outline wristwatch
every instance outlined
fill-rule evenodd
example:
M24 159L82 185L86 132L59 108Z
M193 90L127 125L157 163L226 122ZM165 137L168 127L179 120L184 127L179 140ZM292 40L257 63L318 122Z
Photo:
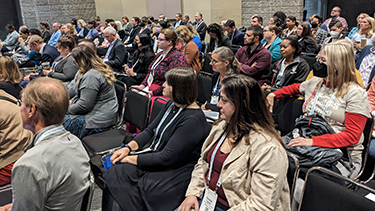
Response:
M137 73L134 73L133 77L136 77L137 75Z
M132 151L131 147L127 144L123 146L127 148L131 151L129 151L130 153Z

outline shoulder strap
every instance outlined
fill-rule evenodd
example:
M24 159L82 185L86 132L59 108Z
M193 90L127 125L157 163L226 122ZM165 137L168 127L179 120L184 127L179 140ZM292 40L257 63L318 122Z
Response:
M21 104L19 100L17 101L16 101L4 96L0 96L0 100L5 100L13 103L19 106L21 105L19 104Z

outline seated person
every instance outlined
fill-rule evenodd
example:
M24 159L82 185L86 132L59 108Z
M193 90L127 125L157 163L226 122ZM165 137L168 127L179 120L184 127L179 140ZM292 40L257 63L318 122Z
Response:
M31 131L25 130L22 126L22 121L21 117L20 108L17 102L19 100L5 91L0 87L0 100L1 104L0 109L0 134L2 134L0 137L0 152L1 156L0 163L0 186L11 183L11 174L12 168L14 164L24 153L23 149L28 145L32 137ZM4 57L0 57L0 64L1 62Z
M351 40L342 33L343 31L342 22L338 20L332 20L329 24L330 33L329 31L330 37L328 37L324 40L323 45L330 43L335 42L339 40L344 40L344 39L350 42L350 43L354 43Z
M244 46L244 34L239 30L235 27L235 22L232 20L227 20L224 25L225 29L228 33L228 38L230 39L231 43L231 45Z
M271 62L272 64L277 61L281 59L280 48L280 44L282 40L277 36L279 29L274 25L267 25L269 26L265 26L263 32L263 37L264 37L261 41L262 45L271 52Z
M89 29L90 29L88 33L85 38L92 40L97 39L95 38L99 38L99 34L96 28L96 22L94 21L89 21L88 24Z
M71 54L72 49L76 46L74 38L71 36L69 37L64 37L59 39L57 43L57 48L61 56L55 60L50 70L43 70L42 73L46 76L58 79L62 81L67 83L71 81L74 77L78 70L78 66L75 65L72 57Z
M106 40L110 43L107 51L104 58L103 57L103 62L110 66L114 72L120 73L124 71L123 70L122 65L126 63L126 60L125 62L127 52L126 52L124 44L118 39L116 37L117 32L115 31L117 30L112 27L107 27L104 31L104 35Z
M155 119L148 127L122 148L114 152L110 159L114 166L110 168L105 175L105 187L103 191L103 201L102 210L172 210L178 206L184 198L184 194L191 176L191 173L199 157L201 147L209 131L209 127L206 121L203 113L195 102L197 97L197 82L195 72L190 68L186 68L176 67L166 73L166 81L163 85L163 95L172 99L163 108ZM150 147L144 149L149 153L140 153L140 150L147 146L148 142L152 142ZM194 135L190 134L194 131Z
M260 85L264 83L269 73L270 68L271 64L271 53L260 43L263 38L263 29L259 26L251 26L246 30L245 39L245 46L238 50L235 56L241 65L241 73L250 76L256 80L257 80Z
M73 49L72 53L72 58L79 67L79 71L74 80L76 87L71 87L69 83L69 92L71 100L67 115L65 117L64 128L80 138L93 133L100 132L114 125L118 120L117 109L118 111L118 104L114 84L116 80L112 70L108 66L104 64L91 48L85 45L81 45Z
M283 30L280 35L280 38L283 39L287 37L298 37L297 33L297 29L298 23L295 16L288 16L286 19L286 28L284 29Z
M24 128L30 130L34 135L30 144L25 149L25 154L14 164L12 172L12 181L13 203L0 208L2 210L80 210L83 197L89 187L89 178L90 171L89 158L81 142L78 138L67 131L61 126L65 114L68 109L69 103L68 93L61 81L54 79L41 77L32 81L25 89L22 96L21 115Z
M125 67L125 73L129 76L121 78L123 79L121 80L126 84L128 88L133 85L140 85L146 76L150 65L154 59L155 55L151 47L151 41L150 37L146 34L140 34L135 37L134 41L138 44L138 48L135 52L132 63L130 68L127 64Z
M2 90L11 95L15 98L17 99L21 99L21 92L22 88L20 85L21 79L22 81L22 76L15 61L10 57L6 56L2 56L1 58L0 56L0 90Z
M374 63L375 54L374 56L375 49L374 45L368 45L359 52L357 53L356 58L356 67L361 74L362 79L363 83L363 88L365 89L367 88L367 84L371 82L375 72L375 61ZM375 38L374 36L373 42L375 45Z
M223 46L231 47L231 42L227 36L223 34L223 33L222 29L220 25L216 23L211 23L207 28L207 33L208 33L210 37L210 41L207 47L207 52L210 53L217 48Z
M274 128L273 121L270 113L267 109L267 105L265 97L256 81L248 76L238 75L226 76L222 81L221 98L217 105L221 111L220 119L214 125L202 148L201 156L195 166L190 183L186 192L186 200L179 206L178 211L193 209L197 210L202 198L206 197L209 192L217 192L216 203L211 205L217 210L290 210L290 194L286 176L288 167L288 160L283 141ZM206 210L201 206L199 210Z
M41 37L37 35L33 35L30 37L29 44L30 50L34 50L37 53L41 53L40 64L46 62L48 62L52 67L52 63L56 60L55 59L60 56L60 54L55 47L53 47L44 43Z
M165 73L174 67L182 67L187 66L187 61L185 57L182 53L175 49L174 45L175 46L177 38L177 34L171 29L167 28L168 29L163 29L160 33L158 37L158 48L162 50L161 52L156 55L154 61L150 64L149 68L148 73L143 81L141 85L133 87L146 91L153 96L158 96L162 95L163 89L162 85L165 81Z
M308 63L304 59L300 57L301 52L301 48L299 44L297 39L293 37L286 37L281 43L280 47L280 51L283 58L274 64L271 68L272 72L271 73L271 80L264 84L263 83L262 89L268 92L272 91L276 91L276 90L289 85L296 83L302 83L306 78L310 71Z
M368 101L370 105L370 110L373 118L375 115L375 77L373 77L371 85L367 91ZM373 130L372 134L372 138L370 144L369 150L369 154L374 160L375 158L375 131Z
M193 38L192 39L197 46L200 52L202 51L202 41L201 41L198 33L192 24L186 24L185 26L190 30L193 36Z
M212 82L211 95L207 102L201 106L201 110L206 110L219 112L219 108L215 105L218 103L220 98L221 82L226 76L240 72L240 65L238 61L234 56L232 50L227 47L219 47L212 52L211 60L210 64L214 72L212 78Z
M311 30L309 23L304 22L299 25L298 25L297 29L298 41L301 47L301 52L304 53L310 53L314 54L318 52L318 46L316 41L315 38L313 38Z
M367 40L365 42L365 46L370 45L372 45L375 35L374 31L375 23L374 18L370 17L366 17L364 18L363 18L361 24L360 22L360 27L356 34L352 37L352 40L354 44L354 48L357 50L361 49L361 40L363 39Z
M2 53L6 52L11 51L16 48L16 44L18 43L19 36L20 36L16 30L13 24L9 24L5 27L8 33L5 40L1 43L3 43L3 45L1 49L1 53Z
M323 19L321 16L315 15L314 14L312 21L312 26L313 30L312 32L313 36L315 39L320 49L320 47L322 47L324 41L327 37L328 35L327 31L321 28L322 23Z
M354 55L351 47L346 44L335 42L325 46L321 52L317 62L313 65L314 77L309 80L302 83L297 83L280 89L272 93L267 96L271 110L274 103L274 99L278 100L284 97L303 94L305 98L303 109L304 116L311 114L316 114L322 116L332 128L336 134L326 134L309 138L304 138L300 137L293 139L289 142L288 146L292 147L303 146L316 146L330 148L339 148L346 147L349 158L343 159L336 163L331 165L331 169L347 177L352 178L358 175L362 165L363 137L363 132L369 112L369 106L365 90L358 84L355 73Z
M199 50L197 46L192 39L193 35L190 31L186 26L181 25L175 29L175 31L179 37L183 40L184 45L183 46L182 53L186 58L188 62L188 66L195 70L197 75L200 72L201 68L201 64L199 60Z

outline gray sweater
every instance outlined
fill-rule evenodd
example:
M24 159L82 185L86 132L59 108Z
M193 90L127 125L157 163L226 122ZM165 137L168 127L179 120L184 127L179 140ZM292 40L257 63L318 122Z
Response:
M82 76L76 88L77 91L74 96L70 96L72 99L72 103L69 107L68 113L73 118L80 115L85 115L86 121L86 129L102 128L106 128L113 125L117 122L118 118L117 112L118 106L114 83L109 84L103 75L97 70L91 69ZM71 94L75 92L70 89L74 89L74 87L69 87L69 92ZM77 78L75 78L76 83Z

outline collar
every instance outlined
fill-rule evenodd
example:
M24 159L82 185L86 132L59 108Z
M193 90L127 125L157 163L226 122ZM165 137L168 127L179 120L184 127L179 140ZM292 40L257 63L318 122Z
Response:
M61 124L57 124L55 125L51 125L44 128L40 130L36 133L34 135L30 143L24 150L25 152L30 149L34 147L35 146L35 142L46 132L51 129L57 128L57 127L61 126Z
M39 51L40 54L43 54L44 49L46 45L46 43L44 43Z

